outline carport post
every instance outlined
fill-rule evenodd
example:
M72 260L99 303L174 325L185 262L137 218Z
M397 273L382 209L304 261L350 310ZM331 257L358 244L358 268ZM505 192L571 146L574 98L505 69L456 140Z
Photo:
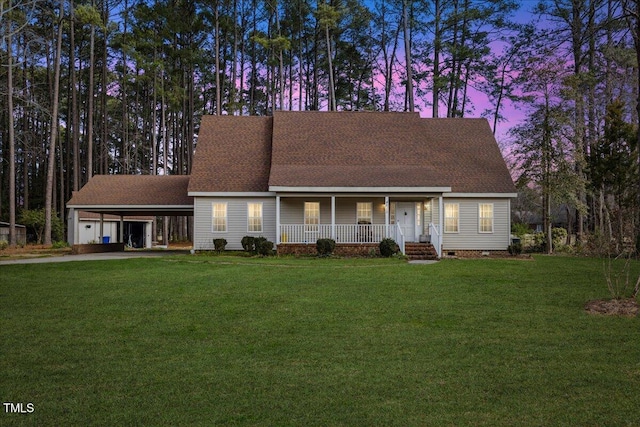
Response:
M121 213L120 218L120 224L119 243L124 243L124 217Z
M100 237L101 241L103 241L104 233L104 214L102 213L100 213Z
M79 243L79 234L78 225L79 221L78 216L78 212L74 208L70 208L67 219L67 244L72 245Z

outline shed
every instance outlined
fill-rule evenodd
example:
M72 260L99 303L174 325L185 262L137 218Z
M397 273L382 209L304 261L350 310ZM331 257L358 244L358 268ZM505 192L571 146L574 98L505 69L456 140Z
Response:
M26 244L26 240L27 234L26 226L19 224L15 224L16 232L16 236L17 244L23 245ZM4 241L9 242L9 236L10 224L7 222L0 222L0 241Z

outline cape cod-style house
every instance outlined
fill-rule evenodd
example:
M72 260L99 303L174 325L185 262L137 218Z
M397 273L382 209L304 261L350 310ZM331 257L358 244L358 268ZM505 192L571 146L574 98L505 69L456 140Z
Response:
M203 116L191 174L169 185L165 177L145 177L147 186L136 189L135 176L119 182L116 193L144 193L145 204L137 203L133 194L121 194L121 200L109 193L109 183L114 177L95 177L69 201L70 221L78 210L106 213L130 214L136 210L145 214L175 212L189 213L189 202L194 219L193 246L195 250L213 249L213 239L224 238L228 241L227 249L241 249L242 236L263 236L275 243L280 252L301 245L314 245L318 238L332 238L340 245L372 245L389 236L403 248L405 243L427 241L432 243L439 255L468 251L505 251L510 243L510 199L516 196L516 190L488 123L483 119L425 119L414 113L362 112L275 112L273 116ZM162 201L149 200L149 194L157 194Z

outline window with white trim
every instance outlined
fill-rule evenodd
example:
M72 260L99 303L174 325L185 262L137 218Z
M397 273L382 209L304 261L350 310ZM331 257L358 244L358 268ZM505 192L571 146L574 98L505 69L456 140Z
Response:
M459 203L444 203L444 233L459 233Z
M212 203L212 232L227 232L227 203Z
M304 219L305 231L317 231L320 220L320 202L305 202L304 207Z
M494 215L494 203L481 203L478 205L479 223L479 233L493 233Z
M370 225L373 221L372 206L372 202L357 202L357 224L365 224Z
M261 233L263 230L263 203L247 203L247 212L248 224L247 228L248 232L256 232Z
M433 221L432 214L432 209L433 209L432 205L433 199L430 200L424 203L424 208L425 226L426 226Z

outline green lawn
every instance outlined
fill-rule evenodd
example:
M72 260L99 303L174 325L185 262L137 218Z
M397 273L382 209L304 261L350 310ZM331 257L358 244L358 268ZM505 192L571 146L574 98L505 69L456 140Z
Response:
M410 265L398 260L264 259L194 256L32 265L0 266L0 401L34 403L33 414L0 413L0 425L68 426L73 425L210 425L320 426L525 425L640 426L640 319L587 316L582 307L587 300L608 297L599 260L540 256L531 261L505 260L448 260L432 265Z

